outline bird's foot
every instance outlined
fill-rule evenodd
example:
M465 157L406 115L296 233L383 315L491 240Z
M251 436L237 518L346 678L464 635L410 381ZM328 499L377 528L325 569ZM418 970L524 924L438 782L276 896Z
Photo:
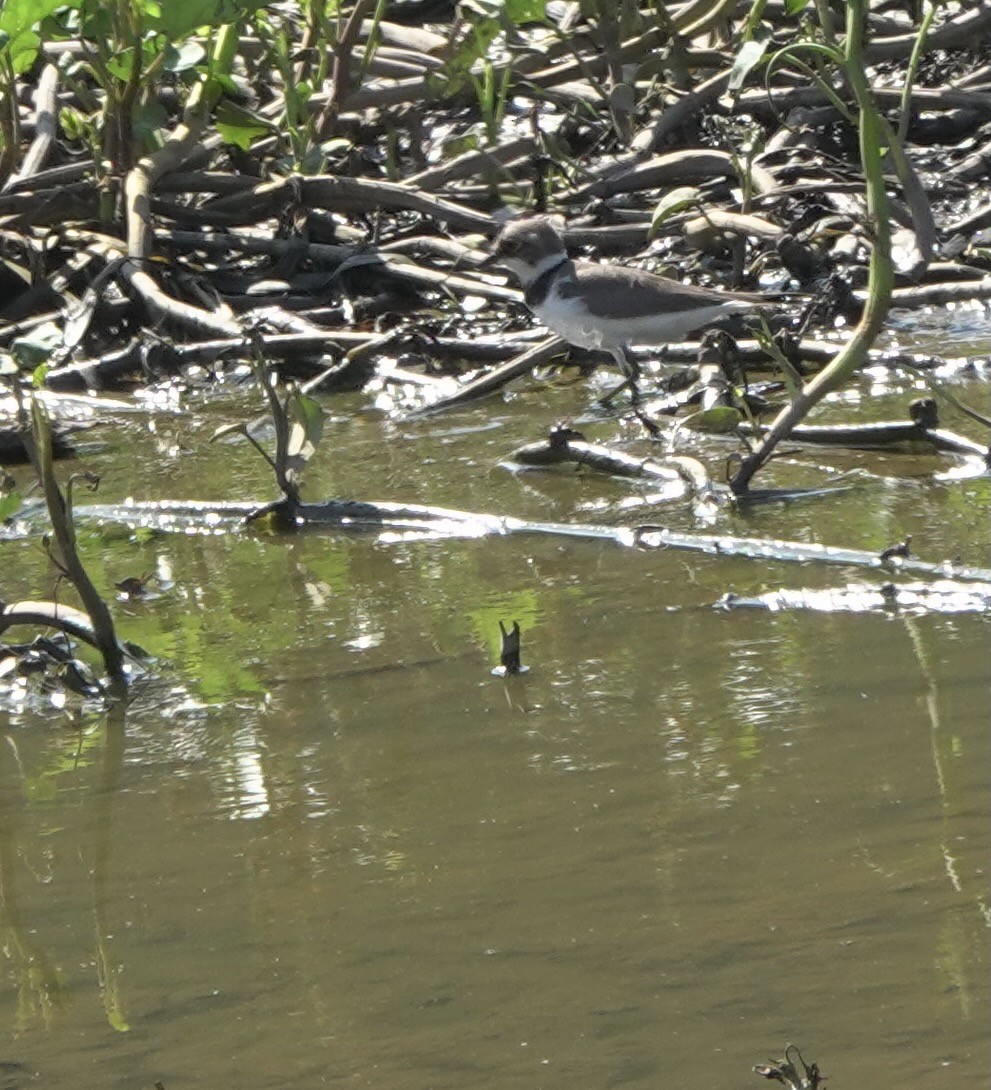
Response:
M609 408L616 397L622 392L628 388L636 391L636 387L631 379L627 378L605 394L598 398L596 403L604 408ZM631 393L635 401L639 398L639 391L635 394Z
M656 440L662 438L664 434L663 429L647 415L639 405L634 405L633 410L633 414L640 423L651 438Z

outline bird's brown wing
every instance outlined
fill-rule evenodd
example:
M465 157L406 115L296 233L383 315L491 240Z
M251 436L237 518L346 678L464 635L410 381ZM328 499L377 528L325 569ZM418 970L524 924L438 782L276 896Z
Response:
M558 293L565 297L582 296L591 314L600 317L609 317L622 320L645 316L706 309L725 304L735 304L739 307L756 306L766 301L759 294L724 292L688 285L636 268L575 262L575 280L558 285Z

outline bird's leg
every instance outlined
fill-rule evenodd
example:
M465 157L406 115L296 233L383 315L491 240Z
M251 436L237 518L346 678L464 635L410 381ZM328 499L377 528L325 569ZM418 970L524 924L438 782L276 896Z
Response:
M641 402L641 394L639 385L640 373L639 366L630 354L625 346L618 346L608 349L625 377L621 383L599 399L599 403L605 406L611 403L617 394L628 388L630 389L632 405L637 409Z
M636 399L639 400L639 381L641 374L639 365L635 358L630 354L628 347L624 345L613 350L613 354L620 368L630 385Z
M632 412L652 438L659 439L662 433L660 428L645 414L642 408L642 396L639 383L640 375L640 369L638 364L625 346L610 350L625 376L623 383L607 396L612 397L621 390L628 386L630 390Z

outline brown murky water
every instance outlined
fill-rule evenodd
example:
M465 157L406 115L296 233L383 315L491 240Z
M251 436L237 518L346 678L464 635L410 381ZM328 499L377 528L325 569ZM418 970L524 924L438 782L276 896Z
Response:
M989 616L718 611L711 606L726 590L842 586L863 573L535 538L419 542L315 533L288 540L255 536L140 536L91 530L86 550L105 582L154 569L175 583L161 598L117 607L122 631L163 658L125 716L70 719L52 709L0 715L1 1086L70 1087L405 1088L738 1087L757 1084L749 1068L794 1041L831 1076L830 1087L960 1088L991 1071L988 974ZM638 503L641 491L569 473L516 477L493 464L567 407L557 391L401 427L342 413L308 478L308 493L423 502L544 519L683 521ZM989 479L933 482L948 463L813 453L774 468L779 480L828 464L854 487L838 497L735 515L725 530L878 549L912 532L919 555L987 563ZM264 497L271 486L249 452L206 443L225 410L214 404L189 421L165 415L103 431L104 497ZM47 587L36 543L2 545L8 598ZM508 681L493 677L499 620L521 620L529 675Z

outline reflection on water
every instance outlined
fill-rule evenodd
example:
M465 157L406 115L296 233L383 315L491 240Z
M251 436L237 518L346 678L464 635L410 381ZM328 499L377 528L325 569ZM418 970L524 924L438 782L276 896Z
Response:
M263 763L259 751L259 740L254 730L246 728L235 731L232 741L233 760L226 785L228 789L227 797L233 819L257 819L269 813L271 808Z
M540 609L530 611L524 649L533 673L503 682L489 675L494 650L479 639L487 609L504 616L514 597L495 596L471 618L450 607L467 554L423 557L434 599L422 598L423 569L403 564L391 592L368 579L318 603L296 571L319 566L326 542L301 540L279 583L245 599L256 607L241 619L247 632L263 627L271 599L300 624L295 643L241 660L258 690L209 701L151 689L131 707L119 757L102 730L84 754L74 733L20 727L4 741L5 1053L43 1081L138 1085L307 1086L346 1078L367 1085L562 1085L579 1075L590 1083L688 1081L702 1059L714 1085L740 1085L750 1065L795 1038L840 1082L868 1069L877 1082L949 1086L987 1071L986 622L979 617L900 619L728 613L662 604L670 573L648 557L610 578L608 550L570 547L560 579L550 574L562 555L543 542L530 557L544 575ZM477 546L474 556L497 585L513 586L514 556ZM174 668L192 678L192 663L231 652L208 641ZM372 621L383 639L359 652L353 641ZM703 585L721 563L694 572Z
M841 1086L955 1087L988 1074L988 614L712 609L727 592L754 599L790 588L812 600L847 585L856 573L539 538L395 543L318 534L283 539L246 535L87 538L106 585L132 571L167 570L174 586L153 601L120 604L121 629L161 660L121 718L26 714L0 724L0 1062L12 1085L309 1087L340 1082L369 1087L510 1087L746 1085L750 1067L794 1040ZM723 531L791 538L876 549L911 534L927 554L987 563L986 481L957 482L951 492L897 483L864 497L754 511ZM540 488L503 476L461 484L414 467L400 498L557 520L577 498L592 504L596 486L562 477ZM521 622L526 677L495 679L499 620ZM320 491L395 496L397 488L353 478ZM362 474L395 473L392 451L369 451ZM194 481L182 494L217 494L219 486ZM485 432L497 450L521 437Z

